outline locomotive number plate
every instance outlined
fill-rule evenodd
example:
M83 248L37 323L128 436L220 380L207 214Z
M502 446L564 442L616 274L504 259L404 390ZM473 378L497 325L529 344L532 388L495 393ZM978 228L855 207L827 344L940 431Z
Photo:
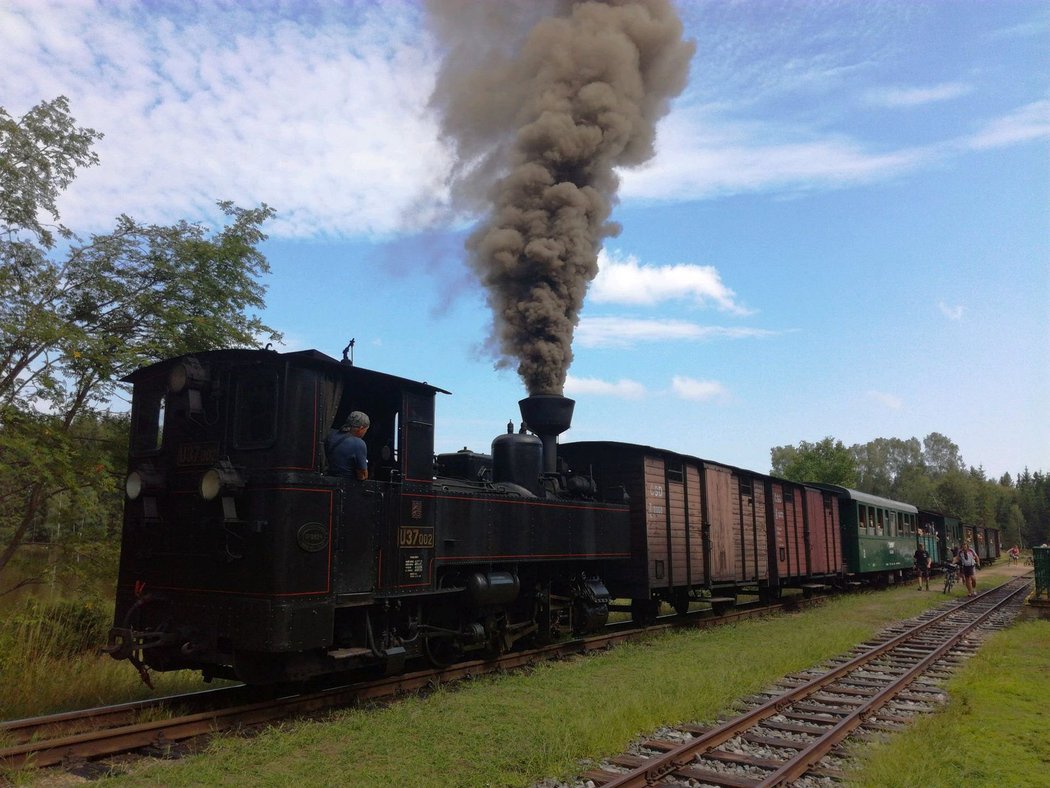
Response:
M401 526L398 532L398 546L402 548L433 548L435 543L434 528L408 527Z
M178 448L176 461L178 466L206 465L216 463L219 458L219 444L214 442L205 443L189 443L181 444Z

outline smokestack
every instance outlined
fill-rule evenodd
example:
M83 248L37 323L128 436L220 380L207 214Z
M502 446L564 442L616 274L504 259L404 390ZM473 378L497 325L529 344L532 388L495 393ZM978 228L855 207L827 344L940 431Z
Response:
M427 0L432 28L447 52L430 102L442 115L442 132L454 147L455 161L449 186L455 210L487 212L467 241L470 264L487 292L501 367L516 366L529 394L561 394L572 359L572 340L589 284L598 273L597 256L605 238L618 234L619 226L609 220L619 185L618 168L641 165L653 156L657 122L684 87L695 44L683 40L683 27L670 0L525 0L478 3L467 0Z
M557 436L570 429L575 401L560 395L540 394L528 397L519 401L519 407L522 418L532 432L539 437L543 445L543 469L545 473L555 473L557 469Z

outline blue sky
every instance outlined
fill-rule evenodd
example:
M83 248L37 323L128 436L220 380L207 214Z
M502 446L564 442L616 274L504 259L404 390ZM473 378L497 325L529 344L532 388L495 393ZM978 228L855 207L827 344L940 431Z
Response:
M566 393L577 400L575 423L563 440L612 439L648 443L765 472L772 446L833 436L847 444L941 432L959 444L964 461L993 475L1050 467L1050 8L1042 1L952 2L712 2L681 3L687 36L697 42L688 85L659 126L656 158L640 170L625 171L614 216L623 232L607 241L582 313ZM422 7L411 3L58 2L7 0L0 8L0 104L17 116L41 100L67 94L76 119L107 134L97 149L103 164L82 174L60 203L63 222L83 234L106 231L121 211L144 221L217 220L216 200L271 204L279 212L264 248L272 265L264 320L285 334L287 349L315 347L334 356L355 336L357 365L427 381L454 393L438 400L438 450L483 450L516 414L523 387L513 371L496 369L484 348L490 321L485 300L466 267L462 246L473 217L446 218L449 157L427 103L443 53L427 31Z

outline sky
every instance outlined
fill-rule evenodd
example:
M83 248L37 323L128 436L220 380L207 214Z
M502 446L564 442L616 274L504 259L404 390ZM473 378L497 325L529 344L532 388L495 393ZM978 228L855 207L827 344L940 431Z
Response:
M561 440L618 440L652 445L768 473L771 447L833 437L848 446L878 438L946 435L991 478L1050 467L1050 10L1043 0L806 0L697 0L678 4L687 37L696 43L687 85L658 126L654 159L624 171L612 217L623 229L605 243L581 312L565 394L577 400L572 428ZM16 118L41 101L65 95L78 122L102 132L99 166L83 171L59 202L62 222L84 237L108 231L122 212L144 222L220 222L217 200L276 208L263 249L271 265L263 321L283 333L285 350L316 348L336 358L353 337L355 364L441 386L435 428L438 451L481 451L514 420L525 391L513 369L496 368L488 339L492 317L464 253L464 240L480 217L450 212L448 182L453 159L429 100L444 56L421 5L409 2L69 2L4 0L0 7L0 105Z

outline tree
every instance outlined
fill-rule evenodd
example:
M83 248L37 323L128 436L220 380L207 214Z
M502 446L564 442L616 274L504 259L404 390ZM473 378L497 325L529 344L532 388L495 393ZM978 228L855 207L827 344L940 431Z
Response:
M958 446L945 436L936 432L932 432L923 439L923 460L928 471L933 476L940 476L957 471L964 471L965 467Z
M856 481L856 468L852 454L842 443L829 436L816 443L801 441L797 447L789 446L775 447L771 449L771 474L795 481L835 484L852 488Z
M17 121L0 107L0 451L6 460L0 474L0 536L7 542L0 553L0 574L17 551L27 532L47 514L49 502L68 501L116 482L112 469L97 470L99 463L86 462L82 427L93 422L123 388L119 380L135 368L168 356L226 346L258 346L260 336L275 339L279 336L248 311L263 307L265 289L258 279L270 269L256 246L266 237L259 228L274 212L266 205L246 210L220 201L227 223L214 234L202 225L182 221L169 226L140 224L125 214L117 218L115 230L83 241L58 222L57 197L73 180L77 168L98 162L90 147L101 136L92 129L77 128L64 97L38 105ZM66 241L64 254L56 254L56 235Z
M858 489L877 495L890 498L900 497L900 486L905 477L913 478L917 472L923 472L923 460L922 451L919 441L915 438L904 440L896 438L878 438L861 445L854 445L850 450L856 462L858 475Z
M968 476L960 471L956 471L942 476L935 481L938 505L934 508L958 518L967 523L975 523L976 509L974 486Z
M1018 474L1017 483L1018 504L1021 510L1024 521L1021 537L1027 545L1039 545L1050 541L1050 476L1039 471L1032 473L1026 467L1022 474Z

